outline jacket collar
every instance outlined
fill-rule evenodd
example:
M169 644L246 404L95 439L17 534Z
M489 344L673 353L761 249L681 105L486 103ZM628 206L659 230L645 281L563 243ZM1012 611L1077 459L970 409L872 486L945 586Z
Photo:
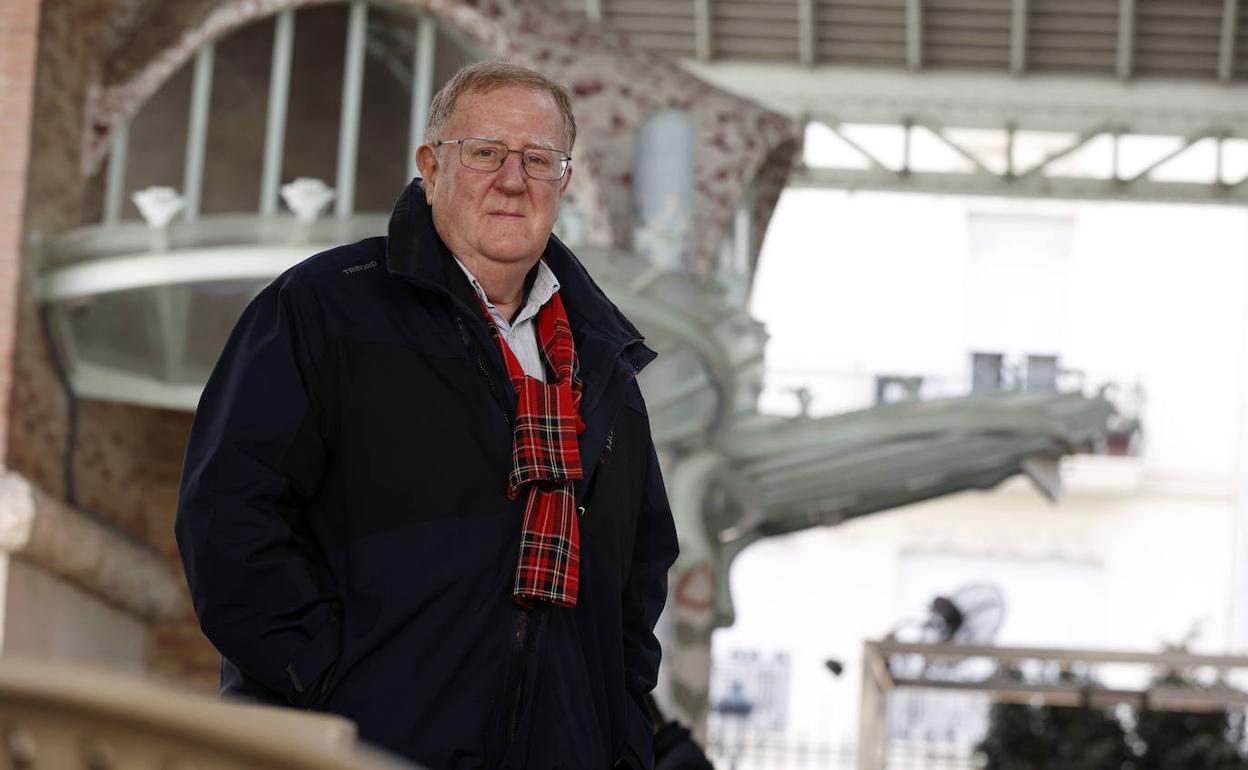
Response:
M605 295L572 252L552 233L545 252L548 263L560 282L560 293L578 339L578 350L584 358L587 346L617 353L637 372L655 358L656 354L642 343L643 338L636 328ZM422 180L416 178L409 184L397 201L389 223L386 257L387 269L390 274L406 277L425 287L448 292L461 299L472 305L475 296L450 252L434 228L430 208L426 202Z

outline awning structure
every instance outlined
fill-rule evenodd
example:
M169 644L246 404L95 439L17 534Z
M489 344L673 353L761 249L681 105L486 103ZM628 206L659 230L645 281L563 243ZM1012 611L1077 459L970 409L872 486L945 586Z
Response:
M1030 478L1041 493L1056 501L1062 492L1057 459L1086 447L1105 431L1114 409L1107 401L1074 393L1042 392L990 392L955 398L880 405L869 409L822 418L764 419L734 427L720 442L727 462L722 481L738 504L735 519L717 524L718 562L717 622L730 625L733 615L728 585L728 566L742 549L762 538L794 532L963 491L989 489L1020 473Z
M1072 393L1040 392L992 392L930 401L884 404L865 410L816 419L802 418L735 428L723 440L724 451L734 469L735 483L748 487L773 524L763 529L774 535L793 529L781 523L785 519L796 523L813 516L834 521L967 488L987 488L1018 472L1040 473L1021 464L1026 458L1058 455L1087 444L1100 433L1112 410L1107 402ZM1060 490L1037 478L1046 494L1056 498Z

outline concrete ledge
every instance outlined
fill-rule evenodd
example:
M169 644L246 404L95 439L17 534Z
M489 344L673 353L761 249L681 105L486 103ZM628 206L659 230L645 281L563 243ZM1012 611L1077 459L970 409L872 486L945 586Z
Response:
M156 553L91 519L36 487L19 474L0 470L0 550L32 563L149 622L176 620L186 616L190 609L182 581Z

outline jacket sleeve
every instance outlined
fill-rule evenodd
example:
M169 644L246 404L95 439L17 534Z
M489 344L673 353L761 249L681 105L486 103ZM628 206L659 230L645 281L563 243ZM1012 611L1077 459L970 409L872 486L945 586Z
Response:
M623 616L625 675L626 686L633 701L624 741L633 755L627 758L637 770L650 770L653 766L653 722L646 704L646 695L655 688L661 655L660 645L653 631L666 601L668 571L678 555L676 531L655 449L651 442L645 476L641 510L634 542L633 558L624 593Z
M340 638L338 604L326 589L324 559L302 520L306 502L316 493L325 464L324 418L310 385L314 347L324 345L319 322L310 323L307 302L295 302L289 277L271 284L249 305L234 329L200 401L185 456L174 529L200 626L217 649L246 675L292 705L310 706L338 654Z

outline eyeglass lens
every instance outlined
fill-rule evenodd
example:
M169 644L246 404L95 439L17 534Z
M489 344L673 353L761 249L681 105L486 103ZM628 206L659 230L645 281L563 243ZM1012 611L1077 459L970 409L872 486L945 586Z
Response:
M568 161L562 152L541 148L525 148L521 150L511 150L502 143L478 139L465 139L460 142L460 150L461 162L466 166L475 170L491 172L501 168L510 152L519 153L525 171L531 178L550 181L561 179L566 172Z

